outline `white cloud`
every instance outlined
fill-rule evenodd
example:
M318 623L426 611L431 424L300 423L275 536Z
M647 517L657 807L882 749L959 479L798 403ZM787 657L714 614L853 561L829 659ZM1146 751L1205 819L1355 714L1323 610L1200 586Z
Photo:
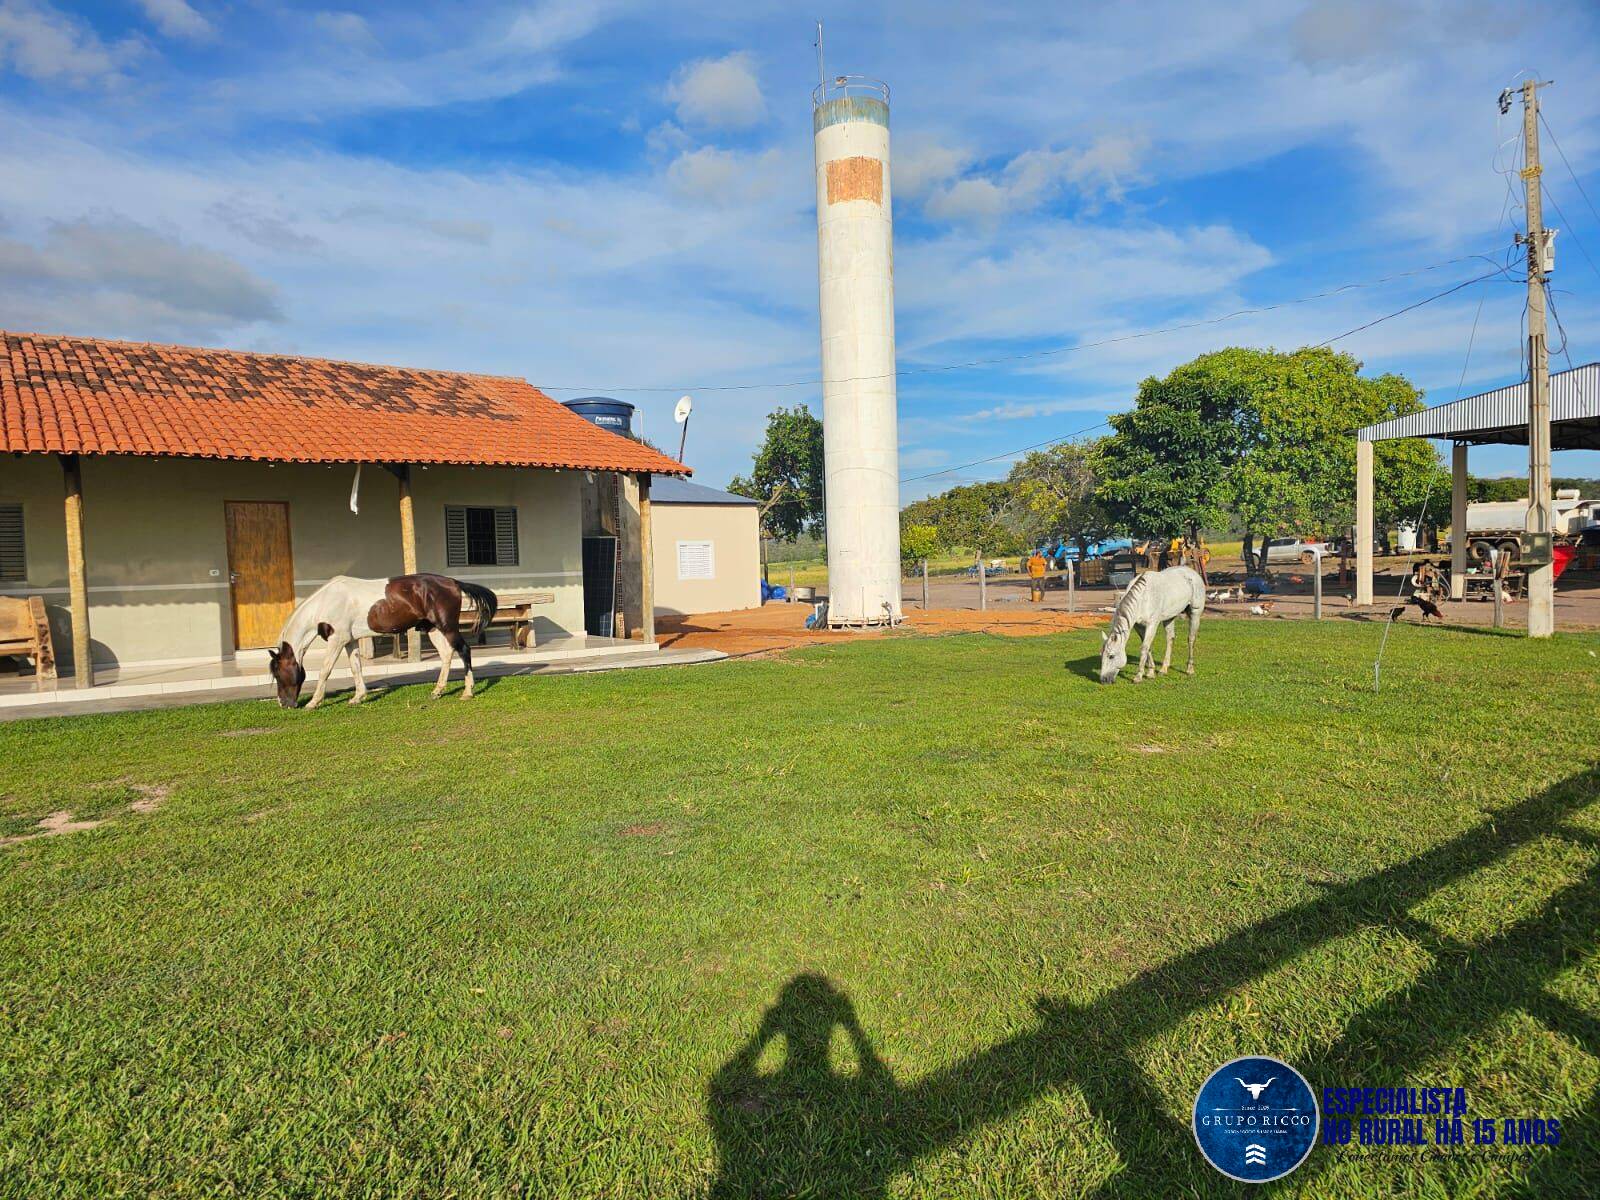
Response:
M91 28L48 5L27 0L5 0L0 5L0 67L9 67L27 78L41 82L61 82L77 86L114 81L120 77L123 67L141 51L138 42L130 39L114 45L105 44Z
M969 152L948 146L924 136L912 135L897 141L893 151L893 190L896 197L911 199L923 197L936 187L947 183L961 172L970 160Z
M377 42L366 19L358 14L346 11L321 11L312 15L311 20L313 26L319 33L349 45L372 49L377 48Z
M701 59L680 68L667 87L667 99L675 104L678 118L685 123L713 128L744 129L758 125L766 117L766 104L755 70L753 58L748 52L738 51L717 59Z
M977 176L958 180L931 194L925 209L935 219L992 221L1015 212L1031 210L1051 200L1063 187L1074 187L1085 200L1119 199L1125 187L1137 177L1139 158L1146 141L1129 134L1104 135L1080 150L1028 150L1012 158L1000 172L990 177Z
M283 319L275 289L230 256L126 220L76 220L50 226L38 246L14 239L0 239L0 323L11 328L114 334L138 331L141 336L170 337L210 336L222 330Z
M162 33L168 37L192 40L200 40L211 36L214 32L211 23L185 0L138 0L139 6Z
M716 206L747 205L772 196L778 186L772 169L782 159L776 150L748 154L707 146L679 154L667 169L667 180L674 192L683 198Z

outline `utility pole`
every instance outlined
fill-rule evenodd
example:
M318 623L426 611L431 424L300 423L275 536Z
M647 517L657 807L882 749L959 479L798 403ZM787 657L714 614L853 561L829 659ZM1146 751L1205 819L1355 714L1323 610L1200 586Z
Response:
M1552 530L1550 402L1546 324L1545 268L1547 235L1542 222L1541 166L1539 153L1537 80L1529 79L1522 84L1525 160L1522 175L1525 184L1528 310L1529 404L1529 467L1528 554L1528 636L1542 638L1551 636L1554 629L1554 578L1552 556Z

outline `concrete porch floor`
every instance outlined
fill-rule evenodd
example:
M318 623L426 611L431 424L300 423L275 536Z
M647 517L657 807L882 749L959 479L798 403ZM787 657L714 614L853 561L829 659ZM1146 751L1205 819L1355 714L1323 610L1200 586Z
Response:
M97 671L94 688L80 689L69 674L38 689L33 675L0 675L0 720L163 707L237 699L270 698L275 694L265 663L248 661L148 667L106 668ZM521 651L504 646L474 647L474 677L563 673L699 663L727 657L715 650L663 649L656 643L579 635L553 638ZM370 689L437 681L438 659L428 647L420 664L386 657L366 662L363 673ZM343 700L354 685L347 658L343 657L329 680L328 701ZM452 690L459 689L463 669L457 661L451 671ZM317 672L311 669L302 698L302 704L314 689Z

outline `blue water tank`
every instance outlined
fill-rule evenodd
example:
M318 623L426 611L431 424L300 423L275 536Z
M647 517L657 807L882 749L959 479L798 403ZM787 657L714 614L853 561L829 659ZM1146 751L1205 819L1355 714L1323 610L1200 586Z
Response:
M632 436L632 423L635 407L632 403L601 396L590 396L564 402L565 406L585 419L608 431L626 436Z

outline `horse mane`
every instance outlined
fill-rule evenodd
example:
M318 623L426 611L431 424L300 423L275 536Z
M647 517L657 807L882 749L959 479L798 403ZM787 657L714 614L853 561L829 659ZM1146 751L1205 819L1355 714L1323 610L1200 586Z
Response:
M1134 602L1149 586L1150 573L1137 575L1114 609L1110 624L1109 636L1115 636L1120 633L1125 635L1131 630L1133 623L1132 611Z

